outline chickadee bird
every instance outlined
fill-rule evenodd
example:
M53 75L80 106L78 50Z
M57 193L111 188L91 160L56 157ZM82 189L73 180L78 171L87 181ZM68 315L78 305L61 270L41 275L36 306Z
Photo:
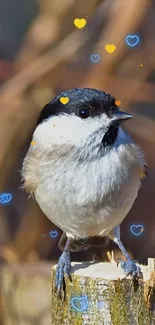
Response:
M137 196L141 183L141 175L145 173L146 166L142 150L135 144L127 133L121 127L121 123L133 117L128 113L119 111L115 103L115 98L109 94L95 89L79 88L63 92L43 108L36 127L30 147L23 163L22 173L25 189L34 196L40 207L47 217L66 234L67 238L66 244L57 264L56 275L56 287L59 294L64 286L64 273L66 273L71 281L71 270L70 249L72 241L78 238L83 239L96 236L107 236L117 244L127 260L121 261L121 265L125 272L135 277L139 277L141 270L130 257L120 239L120 225L130 210ZM67 105L61 104L60 97L68 97Z

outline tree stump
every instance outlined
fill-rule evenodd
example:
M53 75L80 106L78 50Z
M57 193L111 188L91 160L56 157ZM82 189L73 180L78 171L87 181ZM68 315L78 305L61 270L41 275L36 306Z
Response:
M1 289L2 311L3 325L50 325L51 315L50 305L51 303L51 291L50 287L51 277L51 270L52 264L50 263L39 262L34 264L8 265L1 269Z
M73 282L71 284L67 278L66 280L66 298L65 302L61 301L55 293L54 291L55 279L55 274L56 264L52 269L52 296L51 319L51 324L54 325L155 325L155 272L155 259L149 259L147 266L140 265L143 273L143 279L133 284L130 276L126 277L122 271L121 266L117 267L116 262L108 263L94 263L92 262L72 263L72 278Z

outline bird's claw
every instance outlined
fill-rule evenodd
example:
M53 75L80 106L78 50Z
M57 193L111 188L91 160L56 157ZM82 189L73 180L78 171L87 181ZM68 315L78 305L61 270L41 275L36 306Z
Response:
M132 281L134 282L136 280L142 279L143 277L141 270L141 268L137 265L136 264L137 261L134 261L130 258L125 261L121 260L123 259L118 259L117 263L117 267L119 263L121 266L121 267L126 274L126 278L129 275L133 276L132 277Z
M62 294L62 290L64 294L64 300L66 296L66 287L64 275L65 274L67 275L71 283L72 281L72 279L70 274L71 272L71 268L70 253L68 252L63 252L58 261L58 264L56 270L56 278L55 287L55 291L58 295L61 300L63 299Z

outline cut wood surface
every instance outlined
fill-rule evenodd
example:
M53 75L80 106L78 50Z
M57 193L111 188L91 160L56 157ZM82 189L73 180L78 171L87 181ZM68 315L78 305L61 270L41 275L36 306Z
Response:
M149 259L147 266L140 265L143 273L143 280L140 280L138 288L132 284L131 278L130 276L126 278L121 268L117 266L116 262L108 263L94 263L92 262L72 263L72 277L73 281L71 284L67 278L66 280L66 288L67 294L65 302L61 301L54 292L55 278L55 272L56 266L53 267L52 274L52 293L51 324L54 325L89 325L155 325L154 303L153 299L154 293L154 259Z

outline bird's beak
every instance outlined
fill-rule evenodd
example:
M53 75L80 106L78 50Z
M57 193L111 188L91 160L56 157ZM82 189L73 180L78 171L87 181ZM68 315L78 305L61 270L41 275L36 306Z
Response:
M119 111L120 110L115 110L111 117L112 122L118 122L120 123L133 117L132 115L125 112Z

